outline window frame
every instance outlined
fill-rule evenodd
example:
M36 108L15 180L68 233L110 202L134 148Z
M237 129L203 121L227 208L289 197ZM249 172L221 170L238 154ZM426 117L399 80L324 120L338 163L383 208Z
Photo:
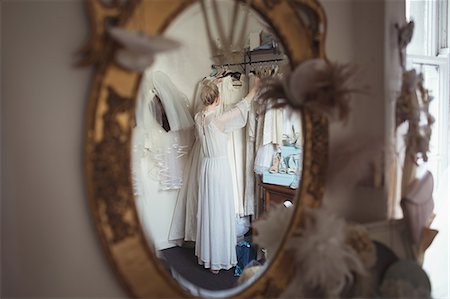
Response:
M407 64L410 69L415 64L433 66L439 68L439 94L441 98L438 108L439 114L434 117L439 120L440 124L439 128L435 125L433 134L438 134L438 143L439 151L435 157L438 162L437 170L438 174L443 174L449 166L449 158L447 154L450 150L450 54L448 42L450 38L448 29L450 28L450 9L449 0L424 0L425 4L426 34L425 38L427 45L425 55L411 54L406 53ZM409 4L406 0L406 17L410 17L409 12Z

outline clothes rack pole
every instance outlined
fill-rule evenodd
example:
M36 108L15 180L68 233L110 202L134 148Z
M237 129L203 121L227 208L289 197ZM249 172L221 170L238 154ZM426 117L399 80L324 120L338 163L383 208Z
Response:
M274 62L284 61L284 59L271 59L269 60L252 61L237 63L217 64L214 64L210 66L215 67L233 66L239 66L255 64L261 63Z

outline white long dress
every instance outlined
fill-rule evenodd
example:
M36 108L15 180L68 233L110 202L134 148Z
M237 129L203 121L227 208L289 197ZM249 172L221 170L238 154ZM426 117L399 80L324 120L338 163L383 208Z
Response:
M238 103L236 107L224 113L220 113L219 107L206 112L198 112L194 118L203 156L200 162L197 225L197 237L195 251L199 264L214 270L229 269L237 264L236 251L235 212L232 188L232 180L230 167L228 159L228 135L233 131L245 126L250 105L245 99Z
M245 170L246 164L245 160L246 154L246 130L242 128L231 133L228 138L228 156L230 165L232 172L231 171L233 185L232 185L234 197L236 214L243 216L245 215L244 210L245 175ZM228 76L222 79L219 87L222 109L226 112L235 106L248 92L248 84L245 76L241 74L241 81L240 79L241 86L234 86L233 80L231 76Z

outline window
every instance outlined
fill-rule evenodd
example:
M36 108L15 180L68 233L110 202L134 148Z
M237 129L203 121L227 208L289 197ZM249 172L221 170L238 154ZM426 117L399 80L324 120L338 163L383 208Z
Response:
M450 279L449 270L449 225L448 214L450 210L449 204L450 186L449 166L450 138L450 95L449 90L450 86L449 29L449 18L450 14L449 0L406 0L406 18L415 20L415 27L413 39L407 49L407 69L413 68L424 74L425 85L430 91L434 99L430 106L430 111L436 120L431 138L429 160L425 167L432 172L434 179L434 191L435 209L436 217L431 227L439 230L439 234L425 254L424 267L431 279L434 298L450 298L450 292L448 283Z
M439 189L444 185L448 185L448 181L443 180L448 172L449 160L449 141L450 121L449 123L450 107L449 92L450 82L449 67L450 63L448 42L449 38L449 8L448 0L406 0L406 18L415 20L415 28L413 38L407 49L407 68L414 68L419 72L424 73L425 85L430 91L434 99L430 106L431 112L436 119L433 129L433 133L430 145L431 150L430 157L430 161L427 165L428 169L433 173L435 180L435 189Z

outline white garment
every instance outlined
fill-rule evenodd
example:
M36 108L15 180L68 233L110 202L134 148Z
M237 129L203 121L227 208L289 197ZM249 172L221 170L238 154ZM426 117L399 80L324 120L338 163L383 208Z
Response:
M202 155L199 141L196 139L189 154L184 170L183 179L184 184L179 191L169 233L169 241L174 241L181 245L183 241L196 241L197 229L198 192L199 163L202 159Z
M144 210L148 202L148 198L151 198L151 192L153 191L145 182L149 179L150 169L149 152L143 147L144 139L144 134L142 125L133 129L132 140L132 154L131 158L132 166L132 175L133 191L135 198L136 209L140 212ZM139 218L142 223L142 228L148 241L153 242L151 230L152 224L148 217L140 213Z
M264 117L263 140L263 145L270 143L281 145L282 144L284 123L283 112L283 108L279 108L275 109L268 109L265 114Z
M171 131L176 131L184 129L192 128L194 124L192 117L189 111L187 97L179 91L166 74L157 70L151 76L154 94L159 97L164 108L170 127Z
M170 229L169 232L169 241L173 241L182 246L183 241L196 241L197 229L198 192L199 185L198 183L199 167L202 156L200 145L198 138L196 137L191 150L188 156L183 173L183 184L178 194ZM205 107L204 106L200 98L200 94L205 81L211 80L211 78L204 78L197 83L194 95L193 103L191 107L194 115Z
M234 131L229 135L228 148L228 160L230 164L232 179L233 185L232 183L236 213L243 217L244 213L244 199L245 177L246 138L246 130L244 128ZM248 93L248 88L245 75L241 75L240 82L241 86L234 86L232 77L230 76L224 77L218 85L222 108L225 112L229 110Z
M300 111L295 111L289 107L282 108L272 109L268 108L265 112L263 108L257 109L256 126L256 154L254 168L255 173L260 174L269 169L272 164L273 156L279 149L282 144L283 137L287 135L292 136L292 127L297 134L298 132L299 141L297 144L302 145L302 138L301 115Z
M193 120L189 113L186 98L181 92L179 92L167 76L159 71L152 75L150 74L145 74L139 92L137 100L136 119L136 127L135 134L143 134L143 145L148 154L144 155L144 159L152 159L155 163L157 170L156 176L160 183L161 190L179 189L183 183L182 177L184 161L181 159L188 153L193 141ZM152 85L157 92L165 111L171 129L168 133L160 126L160 111L153 110L158 106L153 103L155 96L151 88ZM144 179L154 179L153 174L149 172ZM142 163L149 163L149 161L142 161Z
M256 188L256 181L254 169L255 165L256 147L256 126L257 122L256 117L257 103L254 101L252 101L251 106L249 112L248 120L246 128L246 142L245 165L245 177L244 200L244 215L255 215L255 211L256 205L255 196L257 191ZM249 90L254 86L256 76L250 73L249 78Z
M258 149L255 160L254 165L254 172L261 175L271 167L274 154L277 152L277 146L271 143L267 143L269 144L264 145Z
M285 107L283 110L283 118L284 120L282 134L294 137L293 134L293 130L294 130L299 139L297 143L297 144L301 145L303 144L302 139L303 139L302 132L301 116L301 112L290 107Z
M207 112L197 113L195 119L197 134L199 138L203 155L200 164L197 228L197 237L195 251L199 263L214 270L228 269L237 264L236 249L235 211L232 191L230 187L232 185L231 174L228 159L228 133L245 126L250 103L243 99L233 109L221 114L218 107Z
M202 158L202 153L200 149L200 144L197 137L189 154L183 174L183 184L178 195L169 233L169 240L174 241L179 245L181 245L183 241L196 241L197 229L198 190L199 186L198 179L200 162ZM194 115L203 109L204 105L201 100L200 95L204 84L208 81L214 80L217 78L207 77L198 82L195 90L193 103L192 107ZM220 113L224 110L220 107ZM220 89L220 81L218 85Z

